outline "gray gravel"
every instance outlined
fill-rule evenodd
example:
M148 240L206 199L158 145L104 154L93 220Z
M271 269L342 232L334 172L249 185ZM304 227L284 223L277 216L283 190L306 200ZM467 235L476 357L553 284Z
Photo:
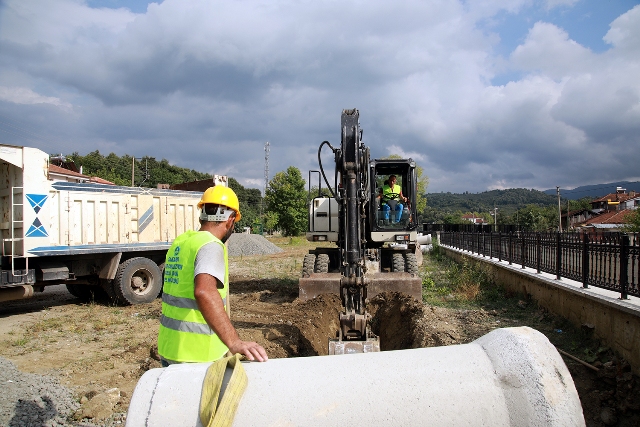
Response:
M284 251L261 235L255 234L233 233L228 240L228 253L230 256L251 255L262 255L278 253Z
M76 421L73 418L74 413L80 408L80 404L75 397L73 391L61 385L57 379L47 376L20 372L10 360L0 357L0 417L0 426L5 427L115 427L124 425L126 414L116 413L103 422L95 423L88 419Z
M68 419L80 406L74 397L73 392L63 386L54 378L45 376L20 372L11 361L0 357L0 383L2 387L0 394L0 426L18 427L37 426L50 427L69 426Z

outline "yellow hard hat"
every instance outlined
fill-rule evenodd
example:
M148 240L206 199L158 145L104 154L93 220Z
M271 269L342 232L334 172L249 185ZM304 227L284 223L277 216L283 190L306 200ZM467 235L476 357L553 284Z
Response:
M217 186L210 187L204 192L201 199L197 205L199 209L203 209L203 204L215 204L222 205L231 209L236 212L235 222L240 221L241 217L238 198L235 193L231 188L221 185L215 185Z

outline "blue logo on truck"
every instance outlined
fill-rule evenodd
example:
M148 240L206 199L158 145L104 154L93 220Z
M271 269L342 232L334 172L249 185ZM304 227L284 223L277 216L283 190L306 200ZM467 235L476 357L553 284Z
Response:
M36 213L37 215L41 209L46 201L48 197L47 195L31 194L27 194L26 197L30 204L33 208Z
M45 229L41 222L40 222L38 218L36 218L31 226L25 236L28 237L48 237L48 234Z
M44 226L37 217L36 218L25 235L25 237L48 237L48 234ZM48 197L47 195L35 194L26 194L27 199L37 215L42 208Z

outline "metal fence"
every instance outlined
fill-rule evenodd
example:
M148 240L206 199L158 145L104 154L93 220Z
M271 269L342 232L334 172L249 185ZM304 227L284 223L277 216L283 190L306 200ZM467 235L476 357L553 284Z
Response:
M579 233L565 233L515 232L511 233L493 232L454 232L442 231L440 235L440 243L449 246L505 261L536 269L538 273L543 272L555 274L557 279L564 277L581 282L584 288L591 286L610 290L621 293L621 299L626 299L629 295L640 297L640 234L612 233L583 234Z

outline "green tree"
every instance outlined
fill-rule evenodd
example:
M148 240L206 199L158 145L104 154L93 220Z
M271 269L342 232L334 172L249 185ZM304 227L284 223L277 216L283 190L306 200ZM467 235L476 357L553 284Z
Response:
M276 230L278 223L279 219L277 213L272 211L271 211L264 213L264 230L269 233L273 233L274 230Z
M640 232L640 208L634 210L630 213L625 216L627 223L622 229L626 232Z
M302 177L300 170L295 167L291 166L284 172L278 172L270 182L266 191L265 199L267 212L274 212L278 216L277 228L286 236L295 236L306 230L308 218L307 217L307 193L305 189L305 181Z
M518 210L510 217L504 219L510 223L517 224L524 226L526 229L534 231L547 231L557 229L558 225L558 217L557 206L549 206L543 207L533 204L529 204Z

